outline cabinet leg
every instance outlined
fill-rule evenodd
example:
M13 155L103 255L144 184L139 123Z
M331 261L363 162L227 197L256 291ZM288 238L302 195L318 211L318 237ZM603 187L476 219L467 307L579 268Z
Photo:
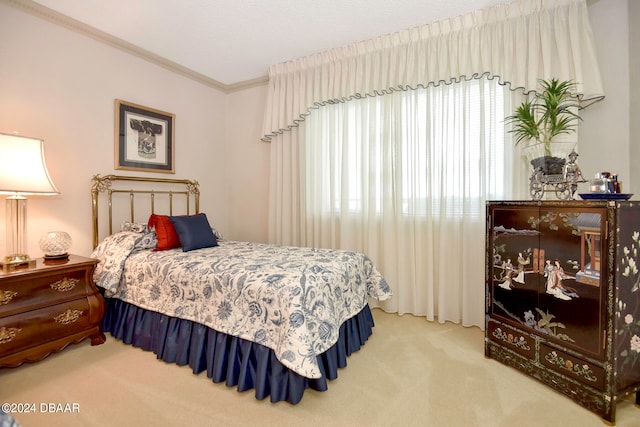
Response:
M97 334L90 337L91 342L91 346L99 345L104 343L106 340L105 334L101 332Z
M639 389L636 393L636 397L635 402L636 406L639 406L640 408L640 391Z
M614 414L615 409L613 408L611 413L606 414L602 416L602 422L607 425L610 426L615 426L615 412Z

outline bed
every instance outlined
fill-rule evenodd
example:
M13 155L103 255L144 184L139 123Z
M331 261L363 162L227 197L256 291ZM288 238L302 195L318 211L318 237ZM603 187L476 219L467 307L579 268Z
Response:
M361 348L372 333L374 322L368 303L369 297L384 301L393 293L368 256L352 251L292 247L225 240L199 206L199 185L196 181L107 175L92 178L93 256L99 261L93 276L107 303L102 329L125 343L153 352L163 361L189 366L196 375L204 371L216 383L222 382L241 391L254 390L256 398L298 404L307 388L320 391L328 390L328 380L337 379L339 369L347 366L347 356ZM117 202L125 203L124 209L117 207ZM146 208L136 204L141 198ZM100 223L106 215L106 224Z

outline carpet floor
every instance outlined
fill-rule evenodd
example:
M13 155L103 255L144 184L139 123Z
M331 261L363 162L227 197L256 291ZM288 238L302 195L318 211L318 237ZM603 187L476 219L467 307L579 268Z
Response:
M307 391L299 405L256 400L252 391L239 393L233 388L214 383L203 373L195 376L188 367L180 367L157 360L154 354L121 343L108 335L106 344L93 347L85 340L39 362L9 369L0 369L0 402L36 404L36 412L12 414L22 427L57 426L246 426L301 426L368 426L507 427L604 426L600 417L576 404L569 399L511 368L483 356L484 333L478 328L467 328L451 323L441 324L409 315L400 316L375 309L373 313L376 324L373 334L363 348L349 357L347 368L340 370L338 379L330 382L328 392ZM617 404L616 425L622 427L640 426L640 408L634 405L633 395ZM55 412L66 408L69 412Z

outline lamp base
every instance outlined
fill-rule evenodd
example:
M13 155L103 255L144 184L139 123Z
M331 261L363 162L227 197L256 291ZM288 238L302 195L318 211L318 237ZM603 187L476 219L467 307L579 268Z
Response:
M69 259L69 255L68 253L64 253L64 254L53 255L49 255L45 254L43 256L44 262L56 261L67 260Z
M10 272L18 269L25 268L32 268L36 266L36 260L31 259L28 255L24 254L13 254L5 257L0 264L2 271L6 272Z

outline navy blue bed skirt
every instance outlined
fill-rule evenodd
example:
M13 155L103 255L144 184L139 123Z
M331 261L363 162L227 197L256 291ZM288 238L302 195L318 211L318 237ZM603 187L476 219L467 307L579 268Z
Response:
M219 332L201 324L172 317L140 308L117 299L107 298L105 315L103 321L103 330L123 342L155 353L158 359L179 365L189 365L195 374L207 370L207 376L217 383L224 382L228 386L236 387L239 392L255 389L255 397L261 400L270 395L271 402L285 401L295 404L301 400L306 388L322 391L328 390L327 380L337 379L339 369L347 366L346 357L361 347L372 333L374 321L368 304L364 309L341 325L338 342L316 358L324 376L318 379L306 378L283 366L277 359L271 349L255 343Z

